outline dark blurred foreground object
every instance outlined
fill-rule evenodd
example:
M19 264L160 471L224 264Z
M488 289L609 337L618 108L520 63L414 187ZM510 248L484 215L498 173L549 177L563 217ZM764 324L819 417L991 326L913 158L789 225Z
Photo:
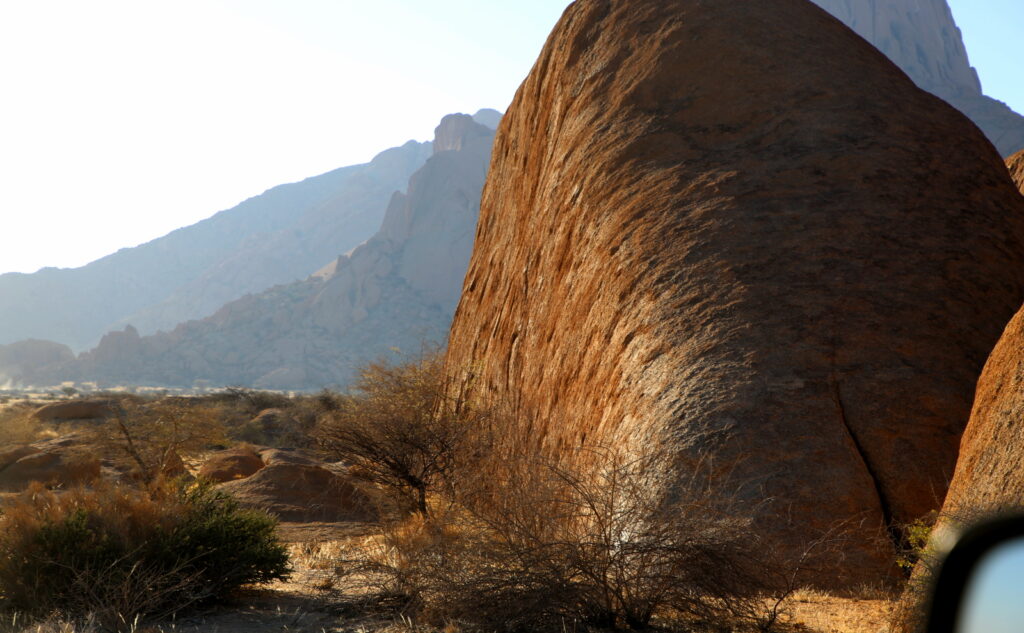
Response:
M1020 631L1024 625L1024 514L999 518L979 525L966 532L955 544L943 562L935 582L928 617L927 633L1007 633Z

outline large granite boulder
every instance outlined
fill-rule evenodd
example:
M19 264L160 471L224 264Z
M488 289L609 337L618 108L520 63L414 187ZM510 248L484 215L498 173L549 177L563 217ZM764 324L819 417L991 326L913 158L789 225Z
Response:
M743 495L772 502L757 506L758 527L791 556L836 526L858 527L821 577L836 584L874 581L893 572L893 548L887 530L936 508L944 495L978 375L989 351L1024 296L1024 204L995 149L961 113L918 87L877 50L806 0L707 2L696 0L578 0L566 11L498 130L471 263L450 337L448 369L478 394L521 406L517 430L549 452L586 466L594 451L577 451L584 444L638 449L659 443L676 449L682 467L705 455L744 484Z

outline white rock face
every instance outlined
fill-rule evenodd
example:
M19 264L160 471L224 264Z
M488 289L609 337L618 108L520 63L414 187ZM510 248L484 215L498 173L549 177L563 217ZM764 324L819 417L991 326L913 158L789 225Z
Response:
M971 118L993 143L1004 157L1024 148L1024 119L1002 103L985 96L976 71L971 65L962 38L946 0L811 0L835 16L885 54L915 81L918 86L942 98Z

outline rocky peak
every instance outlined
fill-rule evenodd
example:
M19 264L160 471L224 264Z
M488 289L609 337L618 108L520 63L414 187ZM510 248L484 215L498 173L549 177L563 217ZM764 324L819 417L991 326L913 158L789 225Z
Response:
M446 151L455 151L460 150L474 139L490 137L495 131L486 126L476 122L473 116L459 113L445 116L435 130L435 138L433 144L434 154Z
M502 113L493 109L486 108L480 110L473 115L473 119L478 123L494 130L496 130L502 117Z

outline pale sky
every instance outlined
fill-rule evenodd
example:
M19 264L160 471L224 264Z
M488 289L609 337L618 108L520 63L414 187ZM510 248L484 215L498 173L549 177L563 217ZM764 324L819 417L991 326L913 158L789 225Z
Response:
M0 0L0 272L31 272L43 266L76 267L121 248L139 244L212 215L270 187L372 159L377 152L412 139L428 140L442 115L491 107L504 111L568 0L373 0ZM1019 0L950 0L987 93L1024 112L1024 89L1015 48L1024 29L1024 3Z

